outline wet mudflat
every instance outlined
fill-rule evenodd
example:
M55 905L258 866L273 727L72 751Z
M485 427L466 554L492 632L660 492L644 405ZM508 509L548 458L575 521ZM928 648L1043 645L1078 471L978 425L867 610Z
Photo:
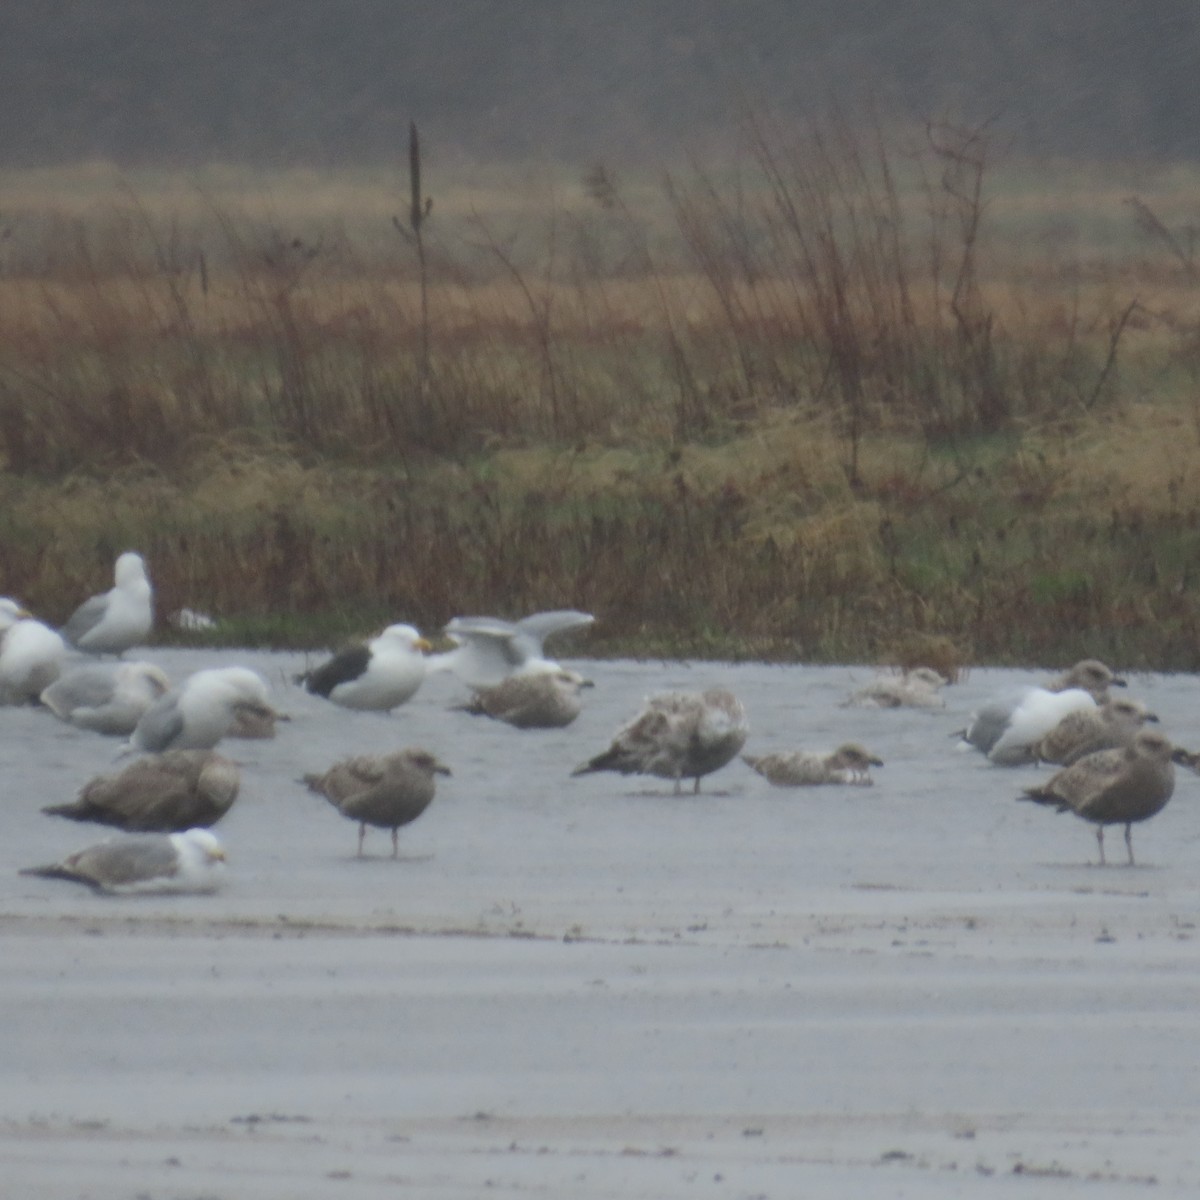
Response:
M839 708L870 669L573 662L598 684L568 730L523 732L447 709L462 693L450 679L434 679L392 716L343 712L288 684L303 655L172 651L152 655L173 675L238 661L262 670L291 718L274 741L222 743L244 767L242 795L218 829L230 855L229 883L218 896L109 898L15 873L99 839L105 831L40 815L112 763L117 744L29 710L0 710L5 835L0 841L1 1002L7 1031L0 1085L0 1159L14 1196L309 1197L373 1195L403 1183L411 1196L931 1196L993 1193L1001 1180L1029 1195L1189 1195L1200 1186L1200 942L1200 779L1181 771L1174 801L1134 835L1140 866L1099 868L1091 827L1012 798L1048 768L994 768L948 736L984 698L1044 673L978 670L948 692L945 712ZM568 777L654 689L729 685L750 711L750 752L830 747L854 737L886 761L871 788L774 789L739 762L704 781L702 795L675 797L666 781L607 775ZM401 832L401 861L392 862L387 832L368 831L366 860L355 859L356 827L294 781L342 755L423 744L453 768L428 813ZM1130 684L1180 743L1200 747L1200 681L1188 676L1136 676ZM1113 830L1109 857L1121 863L1125 848Z

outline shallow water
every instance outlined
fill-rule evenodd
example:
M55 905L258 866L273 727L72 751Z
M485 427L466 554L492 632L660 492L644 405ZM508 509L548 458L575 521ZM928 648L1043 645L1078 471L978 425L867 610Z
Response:
M0 762L7 806L0 858L5 1023L19 1031L0 1081L1 1152L27 1195L126 1194L322 1195L331 1174L350 1193L402 1178L434 1195L475 1195L483 1185L558 1195L832 1195L955 1194L1012 1171L1105 1195L1155 1177L1159 1195L1200 1186L1197 945L1200 779L1181 771L1174 801L1133 835L1140 866L1098 868L1092 827L1013 798L1048 769L993 767L950 737L980 702L1043 673L979 669L947 692L946 711L847 709L839 702L873 675L869 669L623 662L571 663L597 682L577 723L562 731L522 731L447 709L462 694L452 679L435 678L392 716L344 712L290 685L303 655L165 650L152 655L177 679L202 666L244 663L264 671L290 718L274 741L222 744L245 767L241 797L218 829L230 855L229 885L217 896L112 898L15 873L104 837L105 831L39 814L112 765L118 744L31 710L0 709ZM701 796L672 796L670 782L607 774L569 777L655 689L729 685L751 714L750 753L861 741L884 761L871 788L774 789L739 762L704 780ZM366 860L355 859L356 826L294 781L342 755L423 744L453 767L428 813L401 832L401 862L392 862L387 831L368 831ZM1200 683L1192 676L1144 675L1130 682L1180 743L1200 746ZM1113 830L1109 858L1123 863L1124 845Z

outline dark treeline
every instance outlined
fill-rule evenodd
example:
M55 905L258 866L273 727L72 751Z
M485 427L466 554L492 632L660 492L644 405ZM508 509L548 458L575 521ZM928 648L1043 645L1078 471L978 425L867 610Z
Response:
M741 104L766 105L785 115L871 98L891 113L975 122L993 118L1023 152L1090 158L1188 159L1200 157L1200 91L1194 84L1200 53L1200 6L1193 0L1051 0L612 0L187 0L41 0L0 7L0 165L39 165L102 157L126 166L220 160L266 165L394 162L411 118L444 150L487 161L526 158L584 163L600 159L662 161L730 131Z

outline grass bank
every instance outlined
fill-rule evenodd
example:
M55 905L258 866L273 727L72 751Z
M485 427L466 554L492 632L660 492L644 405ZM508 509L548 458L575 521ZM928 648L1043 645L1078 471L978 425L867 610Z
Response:
M1200 469L1200 305L1186 199L1191 177L1167 173L1132 195L996 169L980 132L933 128L915 142L835 125L793 136L751 125L738 169L692 169L630 188L599 164L565 190L450 189L418 257L382 181L354 177L269 192L255 207L179 181L59 190L41 176L3 179L8 235L0 268L0 587L54 621L104 581L114 555L133 546L148 557L164 614L186 605L217 614L229 642L317 646L402 617L433 630L454 614L578 606L599 615L589 652L897 662L942 638L970 662L1059 662L1094 653L1124 667L1200 668Z

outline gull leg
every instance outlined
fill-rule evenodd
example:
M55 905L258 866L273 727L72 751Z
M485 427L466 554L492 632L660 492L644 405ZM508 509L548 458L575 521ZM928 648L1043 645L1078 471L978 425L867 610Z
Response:
M679 796L682 792L681 778L678 774L675 778L674 794Z
M392 833L393 854L392 855L393 859L398 859L398 828L393 826Z
M366 823L360 823L358 839L358 847L357 854L359 858L363 857L363 847L366 828Z
M1103 825L1097 825L1096 832L1099 850L1100 865L1106 865L1103 836Z
M1135 865L1132 843L1131 830L1131 823L1126 823L1125 828L1125 838L1128 854L1128 865Z
M701 780L699 775L695 778L693 794L700 794L700 786Z

